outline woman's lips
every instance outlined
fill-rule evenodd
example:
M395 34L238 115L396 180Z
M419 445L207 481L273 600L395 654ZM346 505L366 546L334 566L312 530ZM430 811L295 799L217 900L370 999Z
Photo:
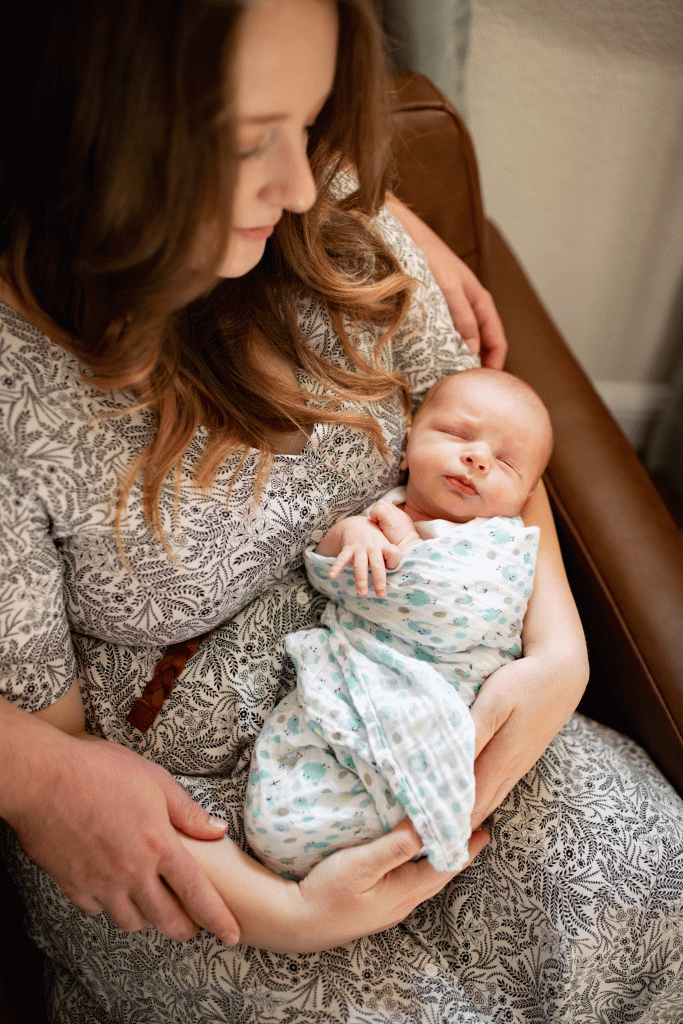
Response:
M234 232L242 239L249 242L261 242L266 240L272 235L275 225L271 224L263 227L245 228L233 228Z
M479 494L476 489L466 477L446 477L446 479L452 489L463 495L473 496Z

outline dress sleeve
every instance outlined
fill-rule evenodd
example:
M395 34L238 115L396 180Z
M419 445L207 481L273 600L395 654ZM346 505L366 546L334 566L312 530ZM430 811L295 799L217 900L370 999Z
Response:
M0 694L29 711L37 711L53 703L67 691L76 674L75 659L63 599L62 574L58 549L50 536L48 516L31 483L16 467L8 455L0 451Z
M374 220L374 226L394 253L405 271L415 280L414 292L408 317L392 340L393 370L401 370L409 382L413 398L413 409L417 406L431 386L442 376L480 365L478 356L472 355L464 341L454 327L445 299L430 270L426 259L397 219L387 208L383 208Z

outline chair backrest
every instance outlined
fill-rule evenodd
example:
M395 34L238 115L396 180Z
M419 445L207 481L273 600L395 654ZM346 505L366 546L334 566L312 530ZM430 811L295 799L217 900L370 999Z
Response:
M398 175L395 193L438 234L476 274L486 284L484 216L477 164L471 138L462 118L451 104L426 77L413 73L395 76L395 104L393 116L394 154Z

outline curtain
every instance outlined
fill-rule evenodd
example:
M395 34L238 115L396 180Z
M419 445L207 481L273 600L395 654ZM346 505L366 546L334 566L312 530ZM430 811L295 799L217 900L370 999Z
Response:
M389 55L395 71L411 70L418 71L430 78L466 117L465 74L471 19L471 0L375 0L386 31Z

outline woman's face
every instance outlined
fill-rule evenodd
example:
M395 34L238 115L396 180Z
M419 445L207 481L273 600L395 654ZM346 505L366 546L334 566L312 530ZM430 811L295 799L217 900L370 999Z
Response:
M332 89L335 72L338 30L337 9L333 0L261 0L243 16L236 51L236 132L239 162L231 228L227 251L217 273L222 277L238 277L250 271L262 258L267 240L285 209L301 214L313 205L317 193L307 156L308 127L315 121Z

